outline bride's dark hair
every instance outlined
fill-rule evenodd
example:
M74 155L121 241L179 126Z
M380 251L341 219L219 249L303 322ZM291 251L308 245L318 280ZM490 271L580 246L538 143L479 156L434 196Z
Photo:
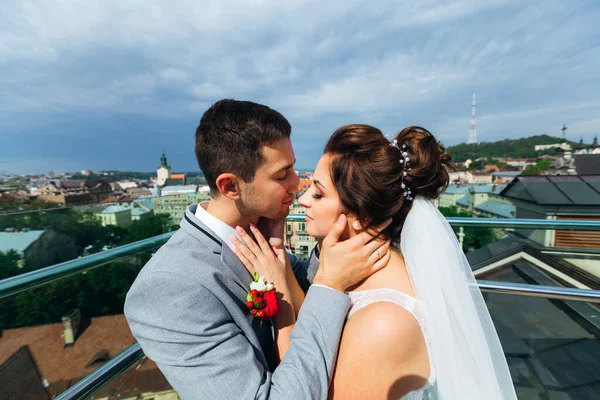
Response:
M368 125L353 124L342 126L332 135L325 147L324 153L332 156L331 177L341 202L343 212L355 215L363 227L367 228L379 225L391 216L394 220L382 234L394 241L398 240L406 217L412 206L412 201L405 199L401 180L404 166L399 162L402 156L400 150L392 145L379 129ZM442 146L428 130L417 126L409 126L395 136L399 147L406 143L406 151L410 160L408 173L403 182L411 189L413 196L422 196L428 199L436 199L446 188L449 182L450 157Z

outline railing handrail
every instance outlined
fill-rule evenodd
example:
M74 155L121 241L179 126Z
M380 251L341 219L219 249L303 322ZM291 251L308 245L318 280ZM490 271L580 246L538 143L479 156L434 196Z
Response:
M138 343L136 342L83 378L71 387L54 398L57 400L78 400L89 399L113 379L119 375L134 364L144 356L143 351Z
M113 379L127 369L144 356L143 351L138 343L135 343L91 373L61 394L55 400L74 400L87 399L96 393ZM512 283L485 281L478 281L479 288L484 292L489 292L501 294L528 296L567 300L594 302L600 303L600 291L565 288Z
M175 232L171 232L133 243L65 262L6 279L0 281L0 298L8 296L81 272L91 269L106 263L150 249L158 247L166 242ZM600 221L562 220L516 219L476 218L467 218L449 217L448 222L453 226L519 228L538 229L565 229L589 231L600 231ZM287 219L291 221L304 221L305 214L290 214Z
M476 227L507 228L537 229L546 230L562 229L582 231L600 231L600 221L570 220L529 219L495 218L450 217L447 220L451 226ZM301 222L305 220L305 214L290 214L287 219L296 222Z
M112 262L125 257L140 253L140 252L158 247L166 242L175 232L167 233L122 246L57 264L26 273L12 277L0 280L0 299L60 279Z

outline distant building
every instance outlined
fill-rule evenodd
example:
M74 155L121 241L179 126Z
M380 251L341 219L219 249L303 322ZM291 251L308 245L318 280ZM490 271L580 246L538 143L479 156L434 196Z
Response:
M534 148L535 151L540 151L547 150L553 148L559 148L566 151L566 150L570 150L572 149L569 143L564 142L562 143L551 144L541 145L535 145Z
M497 218L515 218L515 206L508 200L501 197L500 194L505 187L504 185L471 185L468 189L468 193L456 200L455 205L458 211L466 212L474 216Z
M485 171L489 173L489 172L500 171L500 167L494 164L486 164L484 167Z
M449 178L450 182L455 184L462 183L471 183L473 179L473 176L471 172L467 171L455 171L449 173Z
M493 181L493 183L498 184L505 184L510 183L513 179L521 174L521 172L519 171L496 171L498 172L493 172L491 173Z
M24 264L31 268L37 269L56 264L76 258L77 254L74 242L70 237L53 229L49 228L44 230L30 230L24 229L19 231L8 229L0 233L0 251L6 253L11 250L16 251L22 258L21 268Z
M99 179L92 179L88 180L54 180L45 185L40 188L40 194L39 198L44 201L54 203L66 205L81 205L98 203L110 196L112 192L112 188L105 180Z
M531 165L535 165L537 161L536 159L526 158L515 159L511 158L505 158L501 160L506 164L514 168L516 168L522 171L528 166Z
M171 166L167 164L167 159L165 154L163 151L161 158L161 162L157 169L157 182L160 186L164 186L166 182L171 176Z
M168 214L172 223L177 225L181 220L186 210L189 205L196 204L210 199L210 193L207 191L191 191L187 192L174 192L157 197L153 197L152 201L154 205L154 214Z
M306 230L306 221L286 221L285 238L285 242L286 248L299 257L307 258L317 244L316 238L309 236ZM296 200L290 209L290 214L306 214L306 209L302 206Z
M582 138L580 141L575 152L576 155L585 154L600 154L600 145L598 144L598 140L597 135L596 135L593 140L591 147L588 150L584 144Z
M472 178L470 183L478 183L491 184L492 182L492 176L490 173L486 172L471 172Z
M117 188L122 191L125 191L129 189L136 188L138 187L137 183L132 181L118 181L117 183L116 181Z
M100 221L102 226L107 226L111 225L125 228L131 225L132 221L132 212L131 208L123 206L116 205L112 205L100 212L95 214Z
M468 195L470 186L468 185L460 185L452 184L448 186L445 192L440 195L438 206L441 207L452 207L456 206L457 199L458 200L466 195Z
M516 205L516 218L527 218L557 220L585 220L600 221L600 175L592 176L576 176L532 176L518 177L502 191L501 196ZM600 276L600 256L585 250L600 248L600 232L561 230L515 229L516 233L525 238L537 243L553 253L558 254L570 263L596 276Z

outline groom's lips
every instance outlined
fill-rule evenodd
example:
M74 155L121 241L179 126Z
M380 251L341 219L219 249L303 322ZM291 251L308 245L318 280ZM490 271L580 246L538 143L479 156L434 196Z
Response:
M287 201L283 202L283 205L288 205L288 206L292 204L294 199L293 197Z

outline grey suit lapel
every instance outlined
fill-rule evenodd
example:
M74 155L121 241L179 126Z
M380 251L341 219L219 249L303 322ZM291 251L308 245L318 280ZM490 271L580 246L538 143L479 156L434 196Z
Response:
M188 207L180 224L181 228L202 242L215 254L220 254L222 263L228 268L231 277L235 283L247 292L252 279L251 275L227 245L222 242L221 239L204 224L195 217L195 213L197 205L193 205Z
M221 239L204 224L195 217L195 213L197 205L191 205L186 211L180 225L182 229L203 243L215 254L221 254L221 263L225 266L224 271L230 279L222 281L229 289L232 293L236 294L238 299L241 303L240 307L246 312L245 304L246 302L245 298L248 292L252 278L250 274L228 246L221 241ZM247 314L248 327L254 335L246 335L252 344L261 350L263 357L261 361L269 370L273 371L275 367L274 342L274 335L271 322L266 320L262 325L258 320L253 321L249 311ZM248 328L242 327L243 331Z

